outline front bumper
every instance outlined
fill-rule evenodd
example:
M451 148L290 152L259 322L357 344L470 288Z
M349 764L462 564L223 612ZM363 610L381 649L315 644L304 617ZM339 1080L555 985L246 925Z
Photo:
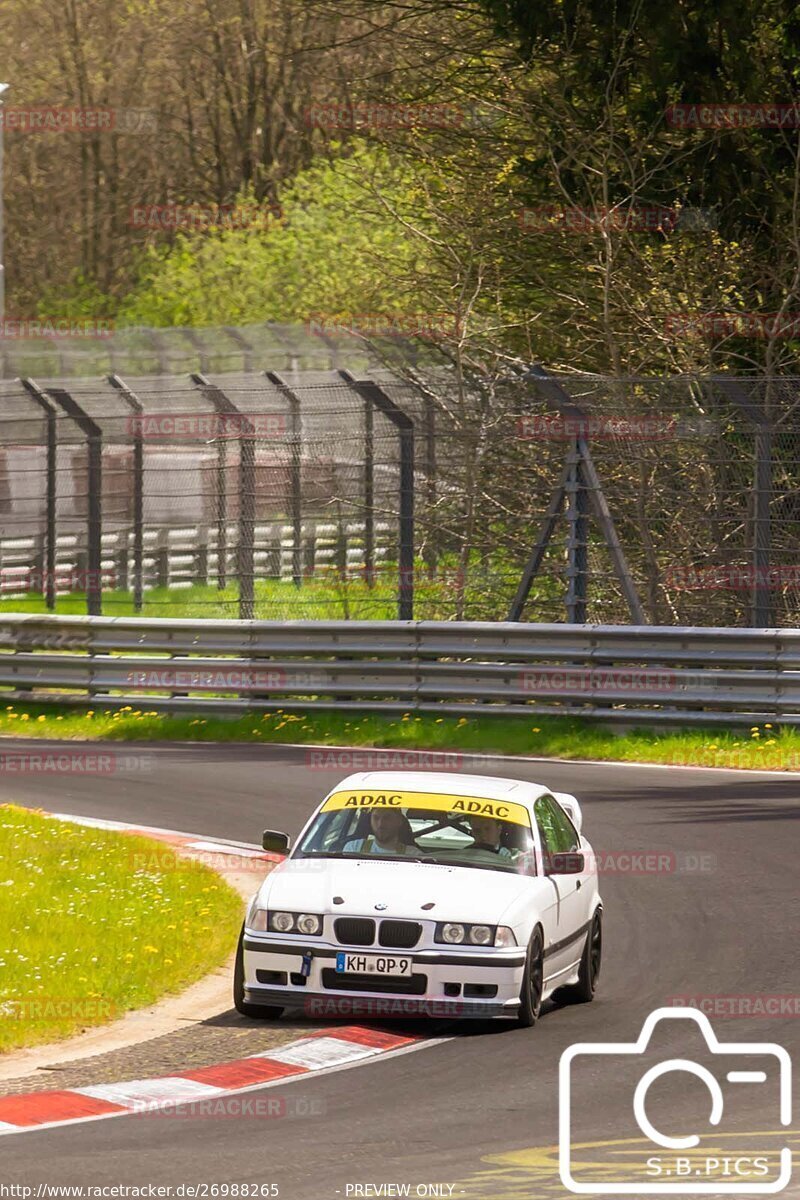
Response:
M472 947L441 948L394 952L413 959L411 980L394 980L379 976L337 976L335 970L336 954L343 949L369 954L387 953L376 947L347 948L316 940L289 941L246 933L244 941L244 978L245 1000L249 1004L277 1005L315 1017L430 1017L462 1019L513 1018L517 1015L525 963L524 948L489 949L478 952ZM309 975L301 975L304 956L311 954Z

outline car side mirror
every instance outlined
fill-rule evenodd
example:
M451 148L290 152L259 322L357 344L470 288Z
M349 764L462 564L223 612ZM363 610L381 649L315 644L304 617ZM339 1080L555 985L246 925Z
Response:
M286 833L270 830L265 830L262 835L262 848L268 852L278 854L287 854L291 845L290 837Z
M545 862L547 875L569 875L582 874L585 869L585 858L582 852L573 851L565 853L559 853L547 856Z

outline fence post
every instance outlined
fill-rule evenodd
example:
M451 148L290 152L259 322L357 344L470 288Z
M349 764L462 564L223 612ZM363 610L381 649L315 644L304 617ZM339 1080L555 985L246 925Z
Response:
M224 326L223 330L235 343L242 350L242 368L245 373L249 373L253 371L253 348L236 327Z
M432 578L435 574L438 558L437 532L435 522L437 495L436 417L435 408L431 397L426 395L424 401L425 467L426 502L428 531L425 537L425 557L428 573Z
M766 419L757 426L754 439L755 459L754 488L754 530L753 553L754 575L751 606L751 625L760 628L767 628L771 622L771 596L769 580L771 537L771 506L773 482L772 475L772 427Z
M737 407L746 414L754 428L753 521L752 563L754 576L751 590L750 627L767 628L772 621L772 606L769 576L771 553L771 506L773 490L772 452L773 448L773 429L769 414L754 401L741 380L712 376L710 381L720 388Z
M141 612L143 605L143 438L141 422L143 407L139 399L122 379L116 374L112 374L107 377L109 384L119 391L134 415L132 422L133 434L133 597L134 611Z
M20 383L45 414L47 439L46 454L46 516L45 547L43 567L45 574L44 591L48 610L54 611L56 603L56 536L57 436L57 416L55 410L40 387L31 379L23 378Z
M161 527L158 532L155 556L156 583L159 588L168 589L170 580L170 548L169 537L170 529Z
M87 451L87 581L86 591L87 599L87 611L89 615L102 615L102 429L81 407L67 391L61 388L49 388L46 394L70 417L74 420L86 437Z
M349 371L341 370L337 373L363 399L371 401L398 429L400 456L399 517L399 544L398 565L399 575L398 598L398 615L400 620L412 620L414 599L414 476L415 429L413 420L395 404L385 392L373 380L357 380Z
M203 584L208 584L208 529L203 525L198 525L197 530L197 537L198 541L196 561L196 572L198 583Z
M251 620L254 614L255 443L255 430L253 424L217 386L210 383L202 374L194 373L191 377L194 384L202 389L213 405L218 415L234 416L239 433L239 530L237 550L237 572L239 584L239 618ZM220 546L218 552L221 556L227 549L227 530L225 530L225 547ZM225 453L227 442L222 438L219 442Z
M365 578L368 586L373 588L375 580L375 533L374 510L374 410L372 400L368 397L364 397L365 435L364 492L364 556Z
M567 544L568 562L567 572L568 588L566 603L568 623L583 625L586 621L587 597L587 565L588 505L582 460L577 437L573 442L568 458L568 469L566 483L568 534Z
M293 533L292 568L292 578L295 587L300 588L302 581L302 424L300 399L278 372L266 371L265 376L279 391L289 406L290 420L290 510Z

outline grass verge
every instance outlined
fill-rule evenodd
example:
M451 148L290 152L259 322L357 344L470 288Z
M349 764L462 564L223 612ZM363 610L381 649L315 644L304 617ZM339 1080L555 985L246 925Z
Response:
M165 845L146 838L69 824L11 804L0 806L0 1010L0 1053L65 1037L123 1016L126 1011L146 1006L165 994L180 991L222 963L230 953L241 921L241 901L236 892L208 867L165 853Z
M706 729L686 731L638 730L622 733L574 718L477 716L461 717L362 715L343 713L307 713L287 709L263 716L252 714L239 718L162 715L145 707L112 713L89 709L74 709L40 705L10 706L0 712L0 735L110 741L185 740L203 742L234 742L327 744L459 752L473 754L501 754L776 770L800 770L800 730L780 729L770 724L735 730Z

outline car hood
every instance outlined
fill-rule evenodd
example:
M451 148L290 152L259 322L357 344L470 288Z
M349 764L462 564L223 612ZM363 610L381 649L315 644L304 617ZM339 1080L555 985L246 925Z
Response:
M524 892L531 881L520 875L465 867L391 861L347 860L334 859L308 860L287 860L271 872L260 889L259 902L262 907L284 911L365 915L379 911L389 916L412 919L455 920L470 922L496 923L505 910Z

